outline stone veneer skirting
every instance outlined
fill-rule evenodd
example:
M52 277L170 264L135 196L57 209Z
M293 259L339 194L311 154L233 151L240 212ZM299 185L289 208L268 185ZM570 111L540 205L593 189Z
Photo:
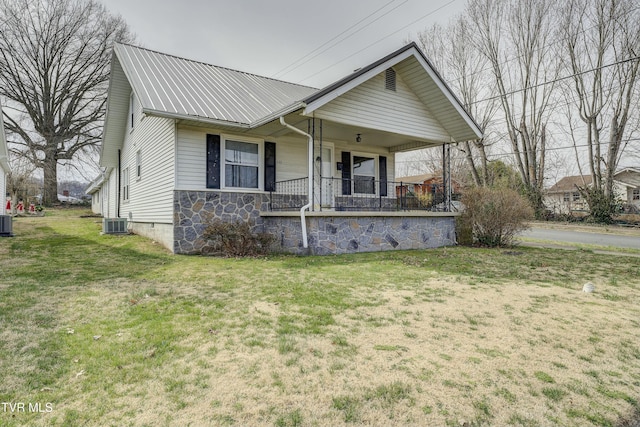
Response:
M301 223L299 214L289 212L283 213L269 212L269 195L264 193L235 193L215 191L174 191L174 252L178 254L199 254L206 243L202 236L205 222L209 219L218 218L224 221L247 221L255 232L267 232L277 237L276 250L298 254L334 254L390 250L431 248L455 244L455 217L451 214L442 214L390 212L386 213L340 212L309 213L306 218L309 249L303 249Z
M248 222L256 232L262 231L262 219L259 212L268 210L269 195L264 193L236 193L220 191L185 191L175 190L174 195L174 253L181 254L199 254L207 242L202 238L205 223L209 219L217 218L225 221L232 222L240 220Z
M310 215L306 217L309 253L319 255L411 249L425 249L451 245L455 245L455 216L429 216L425 215L405 216L399 213L378 214L374 216L367 216L362 211L351 215L332 215L328 212L321 215ZM302 244L302 234L300 216L277 216L271 214L264 218L263 231L277 236L279 248L283 251L299 254L307 253Z

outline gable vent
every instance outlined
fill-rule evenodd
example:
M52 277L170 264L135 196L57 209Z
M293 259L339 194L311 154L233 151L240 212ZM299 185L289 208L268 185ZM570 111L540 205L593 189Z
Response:
M385 73L385 87L387 90L396 91L396 72L392 68L388 68Z

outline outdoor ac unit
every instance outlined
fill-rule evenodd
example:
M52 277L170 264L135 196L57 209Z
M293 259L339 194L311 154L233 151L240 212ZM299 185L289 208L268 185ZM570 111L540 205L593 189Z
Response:
M8 215L0 215L0 236L6 237L8 236L12 236L12 217Z
M128 232L127 227L127 218L103 218L103 234L119 234Z

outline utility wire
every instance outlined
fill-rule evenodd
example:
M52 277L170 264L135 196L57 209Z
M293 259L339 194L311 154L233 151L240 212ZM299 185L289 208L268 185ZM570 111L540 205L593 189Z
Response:
M396 34L410 26L428 17L450 5L457 0L450 0L449 2L422 16L406 25L387 35L379 39L354 53L349 55L341 60L318 71L304 78L299 80L298 83L303 82L315 76L324 72L329 69L334 67L342 63L348 59L368 49L386 39Z
M568 150L576 148L584 148L589 147L589 144L580 144L576 145L553 147L544 147L544 152L549 151ZM503 151L499 153L487 153L487 157L498 157L496 158L511 156L517 154L514 152L505 152ZM424 163L424 160L400 160L395 163L405 163L403 164L412 163ZM627 143L635 141L640 141L640 138L630 138L624 141ZM606 145L613 143L610 141L601 141L600 144ZM539 147L536 151L543 151Z
M352 29L357 27L362 23L396 1L397 0L392 0L387 3L362 19L355 24L346 29L309 53L290 64L274 74L272 77L277 78L286 75L304 65L329 49L346 40L400 7L409 1L405 0L401 3L383 14L374 20L359 28L354 31ZM331 44L329 44L350 31L353 32L345 37ZM321 49L326 46L328 46L325 49Z
M504 94L491 97L471 102L469 105L473 105L479 103L501 98L504 96L506 96L514 94L528 90L555 83L575 77L584 74L596 71L607 68L624 63L634 61L640 59L640 56L635 56L637 57L628 58L617 61L613 63L607 64L602 66L579 72L552 80L543 82L535 85L527 86L527 87L511 91Z

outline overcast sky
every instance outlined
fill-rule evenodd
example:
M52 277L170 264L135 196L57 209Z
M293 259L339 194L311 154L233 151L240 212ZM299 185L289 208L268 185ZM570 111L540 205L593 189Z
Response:
M151 0L102 0L110 11L123 17L137 36L137 44L150 49L212 64L320 88L331 83L403 46L409 38L435 22L445 23L463 10L466 0L325 0L319 1L287 0Z

